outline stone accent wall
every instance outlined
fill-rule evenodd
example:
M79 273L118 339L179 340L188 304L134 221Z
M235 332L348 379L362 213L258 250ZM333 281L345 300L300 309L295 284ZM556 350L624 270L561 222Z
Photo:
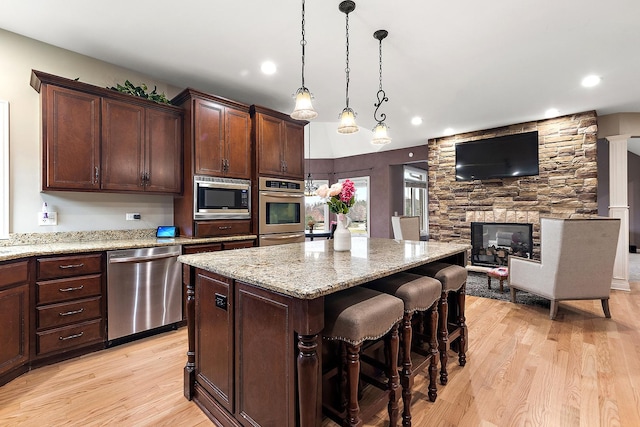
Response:
M596 154L597 132L597 118L595 110L546 120L538 121L428 140L429 190L429 233L431 240L470 243L470 222L508 222L533 224L534 258L539 258L540 217L569 218L589 217L597 214L597 159ZM538 130L539 144L539 176L458 182L455 179L455 144L498 136L528 132Z

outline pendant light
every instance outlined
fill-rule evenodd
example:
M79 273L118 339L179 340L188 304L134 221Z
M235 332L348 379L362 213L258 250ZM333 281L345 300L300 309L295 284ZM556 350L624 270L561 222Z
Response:
M342 1L339 5L339 10L346 14L346 66L345 70L346 78L346 106L340 115L340 122L337 132L343 134L348 134L357 132L359 129L355 122L356 113L349 107L349 75L350 71L349 66L349 13L355 9L355 2L348 0L346 1Z
M389 31L383 30L379 30L373 33L373 37L379 41L379 89L377 93L377 98L378 102L374 104L375 109L374 112L374 119L377 123L373 130L374 135L371 143L375 145L384 145L390 143L391 139L388 135L388 129L384 121L387 115L381 112L378 119L378 110L383 102L387 102L388 100L382 84L382 40L387 37Z
M304 79L305 55L306 40L305 37L305 0L302 0L302 38L300 43L302 47L302 67L301 65L302 82L301 86L296 92L294 96L295 98L295 107L293 111L290 115L293 118L299 120L308 120L317 117L317 113L313 108L311 100L312 100L313 96L305 86Z
M309 134L308 141L308 146L307 177L305 181L304 196L313 196L318 188L318 186L314 184L312 179L312 175L310 171L311 149L311 125L309 122L308 127L307 125Z

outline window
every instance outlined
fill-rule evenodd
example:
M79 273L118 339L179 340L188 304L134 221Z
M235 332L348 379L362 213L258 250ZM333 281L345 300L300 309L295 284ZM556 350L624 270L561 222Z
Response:
M348 215L351 221L349 228L353 236L370 236L370 231L368 226L370 217L369 190L370 177L368 176L363 177L347 178L354 182L356 192L356 202L351 208ZM343 182L346 178L339 181Z
M427 171L407 166L404 166L404 215L409 216L420 216L420 222L421 235L428 235L428 202L427 179Z
M5 239L9 237L9 103L0 99L0 219L0 239Z
M329 212L328 205L322 201L320 197L314 195L312 196L305 195L305 229L309 229L309 221L313 220L314 224L314 230L329 232L329 222L325 219L329 218ZM324 184L328 185L328 180L314 180L314 184L318 186L318 187Z

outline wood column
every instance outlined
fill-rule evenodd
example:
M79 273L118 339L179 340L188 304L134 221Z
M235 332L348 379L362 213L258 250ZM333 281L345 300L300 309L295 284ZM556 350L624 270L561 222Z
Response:
M610 196L609 217L620 219L620 230L611 288L614 289L630 291L629 278L629 214L628 197L627 150L627 141L631 135L616 135L606 137L609 143L609 190Z

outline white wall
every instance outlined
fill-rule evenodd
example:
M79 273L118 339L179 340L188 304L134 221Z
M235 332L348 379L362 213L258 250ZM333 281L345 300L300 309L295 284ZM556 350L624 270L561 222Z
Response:
M173 196L62 192L41 192L41 123L40 96L30 85L31 70L34 69L104 87L111 87L128 79L135 84L145 83L152 88L157 85L158 92L163 92L170 98L176 95L181 89L156 81L145 75L27 38L0 29L0 55L2 67L0 74L0 99L8 101L10 105L10 201L9 232L17 233L152 228L173 223ZM48 203L49 211L58 211L58 226L37 226L37 215L44 201ZM139 212L142 216L142 221L125 221L125 212Z

